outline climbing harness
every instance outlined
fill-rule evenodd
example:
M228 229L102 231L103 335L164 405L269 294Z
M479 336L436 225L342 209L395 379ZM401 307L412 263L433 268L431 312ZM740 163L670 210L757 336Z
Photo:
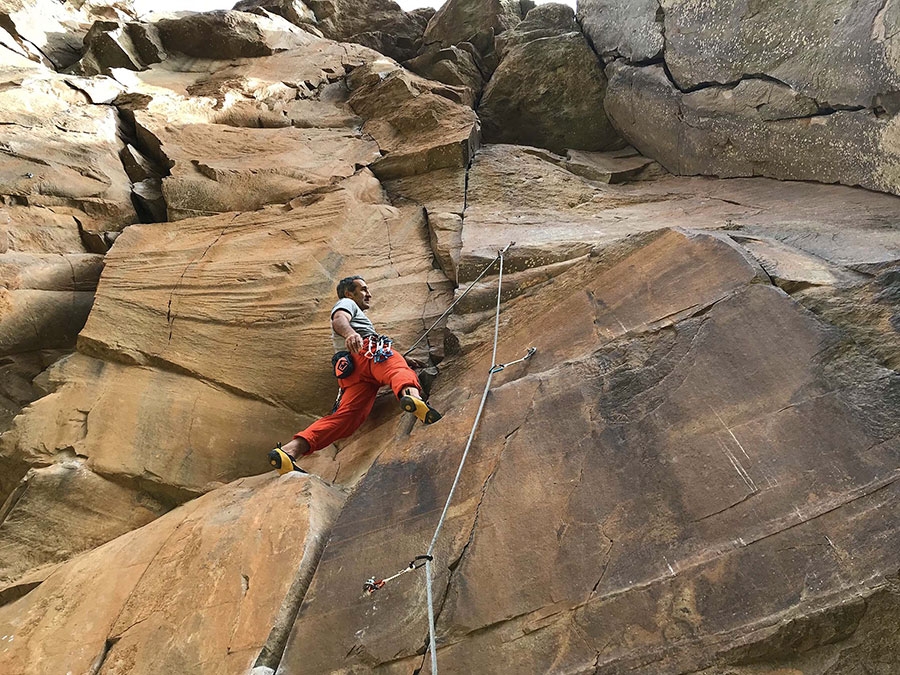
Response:
M375 363L380 363L385 361L395 352L391 349L393 341L390 337L383 335L379 335L366 338L366 350L363 355L367 358L374 360Z
M426 332L413 346L417 345L449 312L487 271L494 263L499 261L499 270L492 357L491 366L476 416L445 504L426 554L416 556L407 567L392 576L379 580L372 577L364 584L364 592L369 596L389 582L410 571L424 567L429 627L429 639L432 675L437 675L438 671L434 607L432 586L433 574L432 566L434 550L459 481L478 426L483 413L493 376L507 367L530 359L536 352L536 347L530 347L522 358L503 364L497 364L496 360L499 332L499 320L503 272L503 256L515 242L510 242L488 265L470 286Z

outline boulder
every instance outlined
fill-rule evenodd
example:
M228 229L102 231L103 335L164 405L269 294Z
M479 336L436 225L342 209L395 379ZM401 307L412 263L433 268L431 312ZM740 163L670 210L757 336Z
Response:
M377 142L383 157L370 166L375 175L384 180L446 168L467 166L479 142L478 117L465 103L465 91L419 78L393 64L376 62L354 72L351 81L352 94L349 103L353 110L367 121L361 129Z
M23 586L24 596L0 607L0 657L7 673L28 673L37 663L49 671L162 673L187 672L199 665L213 673L245 674L255 665L268 665L284 644L284 633L301 601L329 530L344 497L316 480L296 475L279 479L273 476L242 480L185 505L150 524L56 568L52 575ZM274 506L289 517L273 517Z
M615 62L606 68L610 81L604 105L609 118L627 141L674 173L715 175L720 177L759 176L861 186L900 195L900 158L895 147L900 125L896 118L885 117L870 110L821 112L810 114L815 102L773 81L745 80L735 86L708 88L685 94L674 87L661 66L635 67Z
M581 33L573 32L525 42L509 49L486 87L478 109L485 140L498 143L515 143L546 148L557 153L564 153L567 149L600 150L623 145L599 103L605 97L607 82L603 71Z
M261 9L280 16L292 23L302 27L302 24L315 25L317 21L315 14L302 0L242 0L234 5L233 9L237 11L250 12Z
M498 374L467 464L434 553L438 663L447 672L517 672L588 671L695 672L718 665L780 662L787 642L792 656L835 647L852 653L856 625L867 631L896 615L896 601L882 601L896 582L897 523L898 376L869 359L780 290L767 284L762 270L729 238L671 230L639 236L577 264L548 284L505 306L497 360L515 359L533 344L537 355ZM451 412L435 427L382 454L342 511L287 645L279 672L320 672L392 666L399 673L420 664L428 625L422 571L398 578L371 597L361 599L351 580L394 573L431 539L476 410L490 361L493 327L483 322L465 356L450 363L432 396L433 404ZM871 641L860 655L865 664L879 663L897 648L895 636L886 644ZM380 527L373 529L366 516L378 512Z
M364 45L396 60L400 61L412 58L418 51L424 29L422 17L403 11L394 0L306 0L317 18L317 25L325 37L342 42L352 42Z
M479 36L489 35L492 40L494 35L513 27L522 20L520 0L447 0L431 18L426 28L423 38L425 46L436 43L443 47L449 47L464 42L471 42Z
M658 0L630 0L626 3L619 0L579 0L577 13L579 22L585 34L599 55L608 58L623 57L628 63L640 63L654 60L659 58L665 45L665 37L663 25L664 7Z
M162 61L166 56L155 25L130 22L125 24L109 21L96 21L84 38L84 55L78 64L69 70L85 76L108 74L115 68L124 68L130 70L140 70L152 64Z
M454 46L427 51L404 63L404 67L428 79L434 80L466 90L466 94L463 100L467 106L473 107L481 94L484 84L484 80L481 70L478 65L479 58L474 49L468 50Z
M679 89L688 90L706 83L732 83L752 74L762 74L816 100L824 107L873 107L876 97L893 93L900 89L900 67L892 38L900 24L900 13L894 3L859 3L852 0L800 1L779 0L754 5L752 9L728 4L699 4L682 0L668 0L662 3L666 40L665 61Z
M581 30L575 19L574 11L570 6L551 2L539 6L529 11L523 20L515 26L496 37L495 42L498 54L501 60L512 47L546 37L555 37L566 33L577 32Z
M265 16L227 10L217 10L203 13L191 13L175 18L163 18L155 23L163 48L168 52L176 52L197 58L226 60L231 59L266 56L295 47L308 45L313 36L277 15Z

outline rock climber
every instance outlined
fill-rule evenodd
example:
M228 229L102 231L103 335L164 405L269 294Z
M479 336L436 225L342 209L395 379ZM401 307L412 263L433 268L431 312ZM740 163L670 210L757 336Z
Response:
M304 471L295 463L298 458L311 454L355 432L371 412L379 389L383 385L389 385L399 400L402 409L413 414L426 425L440 420L441 415L424 401L419 380L402 355L393 351L391 338L378 334L365 312L370 306L372 295L364 279L359 274L341 279L336 288L338 301L331 310L332 336L336 353L332 360L340 389L334 410L294 436L290 442L269 452L269 461L282 474L293 470Z

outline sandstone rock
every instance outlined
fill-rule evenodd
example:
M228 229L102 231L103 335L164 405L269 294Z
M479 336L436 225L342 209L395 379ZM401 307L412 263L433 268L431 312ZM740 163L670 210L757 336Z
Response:
M0 583L10 582L26 571L65 560L84 550L89 550L143 525L163 514L166 508L145 494L116 484L89 471L76 459L29 472L0 511Z
M399 61L411 58L417 53L424 29L421 20L414 15L404 12L397 3L390 0L307 0L308 4L315 14L318 26L326 37L343 42L353 42L362 44Z
M94 290L102 268L102 258L92 255L41 256L7 253L0 256L0 356L39 350L74 347L76 336L85 323L92 304Z
M488 34L492 37L518 24L522 17L519 0L489 0L485 2L478 0L449 0L442 5L429 22L423 37L425 45L438 43L443 47L449 47L464 42L472 42L476 36Z
M523 43L509 50L486 87L478 109L485 139L492 142L513 143L543 147L561 154L567 149L598 150L614 147L621 142L598 102L604 99L607 79L581 33L568 33Z
M616 63L606 68L610 79L605 102L607 114L620 133L644 154L657 160L670 171L681 174L708 174L726 177L762 175L783 179L807 180L860 186L900 194L900 158L894 149L898 126L896 119L886 119L868 111L841 111L810 117L798 117L809 108L807 103L780 85L769 82L703 90L685 94L675 89L660 66L636 68ZM763 100L775 103L759 105ZM763 95L759 88L770 90Z
M74 69L83 75L109 74L113 68L123 68L131 70L140 70L151 64L161 62L166 56L155 26L133 22L124 24L108 21L97 21L84 37L84 57Z
M270 477L243 480L201 498L60 567L28 594L0 608L0 634L5 635L0 654L6 673L25 673L37 662L45 669L78 672L186 672L198 666L220 673L247 673L259 657L284 643L278 635L300 601L331 524L342 502L341 494L313 480L296 476L281 479ZM289 518L272 517L274 505Z
M619 151L607 152L589 152L577 150L569 150L563 166L571 172L592 180L608 183L619 183L631 180L638 180L660 177L664 172L659 165L629 147Z
M5 132L4 143L5 151L0 159L0 178L3 195L13 198L17 204L75 209L80 212L80 220L87 229L118 230L137 219L130 197L130 183L116 155L123 143L117 136L117 114L111 107L88 104L83 95L67 85L64 78L47 74L17 74L6 80L19 86L6 88L0 95L0 114L10 123Z
M665 45L663 26L664 8L658 0L631 0L624 2L617 0L578 0L578 18L584 32L597 52L605 56L623 56L628 62L635 63L650 61L659 57Z
M276 52L309 44L312 36L281 17L264 17L244 12L218 10L210 12L188 14L177 18L162 18L155 24L164 49L168 52L178 52L192 57L210 59L229 59L266 56Z
M576 22L573 9L567 5L551 2L539 6L529 11L523 20L514 27L497 36L495 40L499 57L503 58L508 50L515 46L546 37L553 37L572 32L580 32L580 28Z
M31 59L57 69L62 69L76 62L81 57L81 40L88 27L82 23L87 17L76 12L70 4L58 2L54 0L8 0L0 9L0 14L3 18L4 28L12 38Z
M666 63L680 89L691 89L703 83L727 83L739 80L746 74L763 74L819 101L824 107L853 106L871 107L876 96L895 91L900 87L900 71L892 41L900 15L893 3L856 3L849 0L832 0L812 3L780 1L760 4L749 11L721 4L699 5L681 0L667 0L661 3L665 15Z
M875 597L896 573L896 519L897 375L861 357L782 292L762 283L762 272L726 239L670 231L637 239L576 266L536 294L506 306L499 351L505 361L534 343L537 356L499 375L435 555L439 664L448 672L511 672L569 670L691 672L717 662L736 662L757 644L756 661L777 643L763 627L777 625L779 617L801 617L813 626L823 609L859 618L858 597ZM431 536L476 408L490 353L490 329L479 329L480 346L447 369L431 399L452 412L436 427L383 454L342 511L286 650L280 672L312 672L418 663L427 625L421 574L403 576L362 604L350 580L399 569ZM849 629L832 638L824 626L803 649L846 638ZM374 531L364 518L375 510L384 526Z
M379 157L377 145L353 130L301 129L289 127L281 129L239 128L226 125L195 124L177 127L160 118L138 112L135 118L143 133L151 134L160 142L161 152L172 166L171 174L162 180L162 189L170 220L235 211L251 211L273 203L284 203L295 197L332 184L353 175L357 168L375 161Z
M426 52L404 63L405 67L426 78L469 90L464 100L467 105L474 107L475 103L480 95L484 84L483 76L477 64L477 54L455 46Z
M354 73L355 82L349 103L355 112L367 120L362 130L374 138L384 156L371 166L375 175L384 180L446 168L466 166L479 143L478 118L471 109L461 104L464 98L460 91L419 78L392 64L375 64L367 66L362 72Z
M455 213L436 213L428 215L428 224L432 249L439 264L446 277L455 283L458 283L458 273L460 253L462 246L462 234L463 224L462 217Z
M312 10L301 0L242 0L234 5L233 9L237 11L252 12L257 9L262 9L278 15L299 26L303 24L317 24L317 19Z

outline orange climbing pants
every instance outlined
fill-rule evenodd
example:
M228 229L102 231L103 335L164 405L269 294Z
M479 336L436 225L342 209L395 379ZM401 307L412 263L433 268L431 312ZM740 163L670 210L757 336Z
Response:
M352 435L364 422L372 410L379 387L388 384L399 399L404 388L411 387L421 390L421 386L415 373L410 369L402 355L396 352L383 362L378 363L361 353L351 355L355 369L348 377L338 380L341 388L339 403L335 411L321 418L302 431L294 435L294 438L303 438L309 443L310 449L308 455L329 445L335 441Z

